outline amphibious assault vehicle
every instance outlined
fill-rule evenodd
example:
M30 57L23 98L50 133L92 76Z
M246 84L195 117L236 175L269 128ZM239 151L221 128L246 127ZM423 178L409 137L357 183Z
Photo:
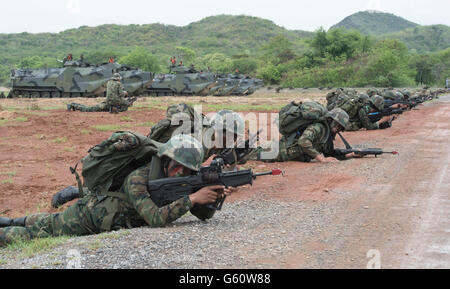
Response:
M197 95L204 96L208 94L210 89L214 87L217 83L215 76L211 73L205 73L196 71L194 68L183 66L171 66L169 74L161 74L156 76L151 86L147 91L151 95L157 96L172 95Z
M106 92L106 84L110 79L114 73L120 73L122 77L122 81L124 88L131 95L138 95L147 89L151 84L153 80L153 73L131 68L127 66L116 63L105 63L97 65L92 65L78 61L66 61L61 68L29 69L19 69L11 71L11 76L12 88L8 97L41 98L82 97L98 97L105 96Z

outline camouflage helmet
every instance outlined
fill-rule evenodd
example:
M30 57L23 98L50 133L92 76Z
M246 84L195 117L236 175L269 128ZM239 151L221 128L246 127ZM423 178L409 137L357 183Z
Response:
M368 101L370 97L369 96L368 94L364 93L360 93L358 96L358 97L361 101L365 103L366 102Z
M338 123L345 129L348 129L350 125L350 120L349 116L343 109L339 108L336 108L328 112L327 117L329 117L331 118Z
M114 80L121 80L121 75L118 73L114 73L111 79Z
M369 102L378 110L380 111L383 110L384 106L384 101L383 97L379 96L380 95L376 95L370 98L369 97Z
M204 150L202 144L196 139L189 135L181 134L174 136L166 143L162 145L159 149L158 153L158 157L166 156L171 159L192 170L197 171L199 170L202 164L204 157Z
M379 94L377 89L373 88L369 88L367 91L367 93L370 97L375 95Z
M402 93L403 92L397 91L395 93L396 98L400 98L403 99L404 98L404 94Z
M408 90L405 89L400 92L404 95L404 96L409 98L410 96L411 98L411 92Z
M245 125L244 121L240 115L233 111L229 110L221 110L214 115L211 120L211 126L216 130L220 130L221 128L224 130L242 137L244 134ZM226 121L231 122L230 124Z

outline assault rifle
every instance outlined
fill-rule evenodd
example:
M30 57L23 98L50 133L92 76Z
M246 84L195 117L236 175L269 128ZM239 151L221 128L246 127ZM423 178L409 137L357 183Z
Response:
M376 122L378 121L385 116L389 116L395 114L402 114L404 111L404 109L396 109L386 108L381 111L377 112L369 113L369 115L368 115L371 122Z
M345 155L349 153L354 153L358 155L364 156L369 155L373 155L376 157L383 154L387 153L395 155L399 153L397 151L387 152L384 151L380 148L369 148L361 150L357 150L352 148L350 144L346 141L342 135L338 132L338 134L344 143L346 147L346 149L335 149L335 153L339 155Z
M151 198L155 204L159 207L169 204L185 196L187 196L196 192L204 187L216 185L223 185L227 187L237 187L249 184L251 185L254 179L259 176L270 175L279 175L284 173L278 169L272 169L271 171L262 173L253 173L251 169L238 171L226 172L221 171L224 165L222 158L212 161L209 167L202 167L196 175L184 177L163 178L163 179L152 180L147 183ZM215 203L206 205L210 209L217 210L221 210L223 203L225 200L226 196L221 196Z
M222 150L214 159L222 159L225 165L233 165L236 161L233 151L235 151L238 164L242 164L245 163L245 157L252 153L256 148L250 147L259 140L259 135L262 130L258 130L256 134L252 135L249 134L249 137L242 146L242 142L235 147L237 148L227 148Z
M133 97L132 99L132 97L128 97L126 100L128 101L130 107L131 106L132 106L135 101L137 101L138 98L137 97Z

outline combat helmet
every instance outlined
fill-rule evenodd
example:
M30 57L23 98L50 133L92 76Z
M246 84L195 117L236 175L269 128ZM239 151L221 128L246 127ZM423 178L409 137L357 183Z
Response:
M396 91L395 94L396 98L403 99L404 98L404 94L402 92L398 91Z
M165 156L175 161L192 170L199 171L204 158L204 152L202 144L196 139L189 135L180 134L175 136L174 136L166 143L161 146L158 151L158 157Z
M406 98L410 98L411 96L411 92L409 90L405 89L401 91L402 93L405 97Z
M366 103L369 99L370 98L368 94L364 93L360 93L358 96L359 100L363 103Z
M343 127L345 130L349 128L350 124L350 121L349 116L343 109L339 108L334 108L334 109L328 112L327 117L329 117L331 118Z
M367 94L371 97L375 95L378 95L379 93L377 89L373 88L370 88L367 90Z
M111 79L113 80L117 80L120 81L121 79L121 75L118 73L114 73Z
M379 96L380 95L376 95L370 98L369 99L369 103L373 105L376 109L380 111L383 110L384 106L384 101L383 97Z
M211 125L215 130L219 130L222 128L226 131L235 134L239 136L243 136L244 134L245 125L244 121L240 115L233 111L229 110L222 110L217 112L211 120ZM232 123L227 123L227 121L230 122Z

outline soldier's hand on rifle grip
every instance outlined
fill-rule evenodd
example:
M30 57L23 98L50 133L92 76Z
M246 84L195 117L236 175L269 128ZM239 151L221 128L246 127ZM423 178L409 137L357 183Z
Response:
M339 160L333 157L324 157L323 155L319 154L318 156L317 154L316 160L317 160L322 163L328 163L335 162L339 162Z
M220 185L214 185L216 186L211 186L205 187L201 189L195 193L190 195L189 197L192 204L195 205L195 204L202 205L214 203L220 197L225 193L226 195L226 190L227 190L224 186Z
M357 154L354 152L350 153L349 153L344 156L347 158L362 158L363 156L364 155Z

